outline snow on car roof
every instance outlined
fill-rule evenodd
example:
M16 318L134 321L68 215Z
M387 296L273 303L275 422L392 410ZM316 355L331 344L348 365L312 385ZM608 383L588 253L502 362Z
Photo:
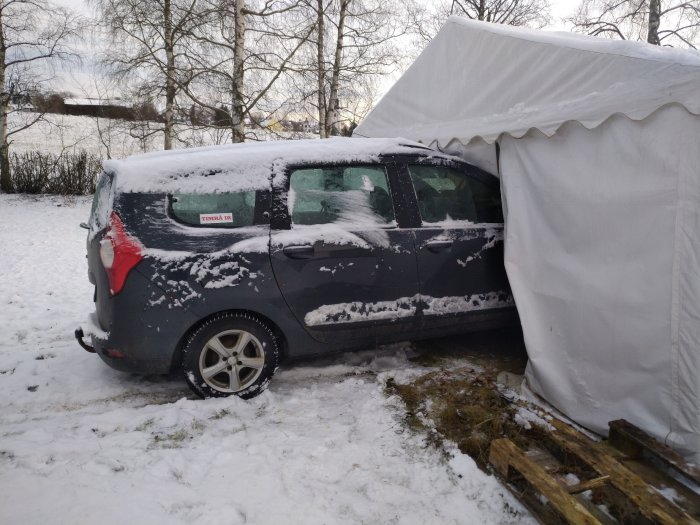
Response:
M280 174L284 166L312 162L371 162L379 160L379 156L393 154L411 154L421 150L433 156L449 157L416 142L399 138L382 139L350 138L319 139L255 142L155 152L134 156L121 160L108 160L103 163L104 171L116 174L116 185L119 192L195 192L240 191L262 189L269 185L271 174Z

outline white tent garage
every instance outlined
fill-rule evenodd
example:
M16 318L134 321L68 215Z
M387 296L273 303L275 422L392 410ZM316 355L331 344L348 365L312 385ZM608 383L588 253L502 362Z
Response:
M486 169L501 175L506 215L506 267L522 321L530 361L526 375L531 388L573 419L600 433L606 433L608 421L624 417L700 462L700 115L700 54L568 34L531 31L451 18L423 53L357 129L355 135L374 137L402 136L450 150Z

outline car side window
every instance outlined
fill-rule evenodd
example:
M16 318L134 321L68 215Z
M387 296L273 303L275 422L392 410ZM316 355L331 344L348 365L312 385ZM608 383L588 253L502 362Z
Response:
M504 219L499 185L489 185L473 177L469 177L469 184L471 189L473 202L477 213L477 218L479 223L503 223Z
M497 187L492 187L460 170L444 166L418 165L409 165L408 168L415 190L420 213L424 223L434 223L452 220L467 221L477 223L498 223L503 222L501 207L500 193Z
M334 223L389 225L394 221L395 217L386 171L383 166L335 166L331 167L295 169L291 172L288 199L289 211L293 225L308 225Z
M223 228L235 228L249 226L255 224L256 191L242 191L242 192L197 194L191 193L172 194L170 201L173 215L179 221L191 226L203 226Z

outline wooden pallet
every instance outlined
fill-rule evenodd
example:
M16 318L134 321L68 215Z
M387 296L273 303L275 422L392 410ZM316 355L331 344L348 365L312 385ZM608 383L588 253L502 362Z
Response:
M681 455L666 445L661 443L638 428L625 420L617 420L609 423L609 431L608 441L610 445L625 455L628 459L652 458L660 462L668 468L673 470L678 474L687 479L692 480L695 484L700 485L700 470L696 467L688 464Z
M509 488L533 513L543 524L579 524L583 525L638 524L684 525L700 524L700 496L687 486L699 480L697 469L685 463L679 455L624 420L611 422L610 440L598 443L560 420L552 419L550 423L555 430L538 432L537 444L525 451L506 438L492 441L490 451L490 463ZM662 495L664 490L669 494L677 495L673 502ZM574 473L580 482L570 484ZM680 477L686 478L687 483L679 482Z

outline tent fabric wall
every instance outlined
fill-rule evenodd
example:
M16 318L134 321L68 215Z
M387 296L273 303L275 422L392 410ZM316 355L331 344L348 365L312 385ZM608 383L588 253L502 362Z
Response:
M535 132L520 139L504 136L501 143L501 178L507 207L505 264L522 321L530 361L526 375L531 388L581 425L606 434L608 421L624 417L687 453L700 453L700 358L698 264L700 253L699 209L700 205L700 119L678 106L668 106L639 122L617 115L592 131L577 123L566 124L551 138Z
M499 175L498 158L497 148L495 144L489 144L482 140L476 139L465 145L458 140L453 140L443 147L442 151L448 154L460 157L469 163L497 176Z
M523 326L530 363L526 376L533 390L577 422L605 434L609 420L625 417L700 463L700 115L700 53L665 49L645 44L522 29L452 18L354 132L354 136L405 137L446 149L492 172L496 142L500 147L500 170L506 215L506 266Z
M673 439L681 446L687 445L694 453L694 461L700 464L700 276L700 118L695 118L685 127L685 133L678 134L678 147L682 152L675 161L676 167L680 174L678 193L678 206L676 230L676 279L673 284L674 298L672 317L675 328L672 341L674 356L674 397L675 401L672 425ZM681 126L680 121L673 124Z

